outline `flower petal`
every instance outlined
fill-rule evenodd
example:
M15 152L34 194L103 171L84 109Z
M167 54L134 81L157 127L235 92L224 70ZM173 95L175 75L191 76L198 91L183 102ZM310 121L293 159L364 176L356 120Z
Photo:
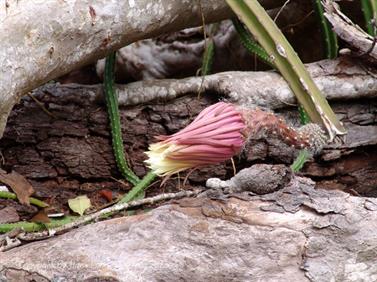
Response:
M162 141L150 145L147 154L148 158L145 162L157 175L166 176L188 169L206 165L219 163L231 158L235 154L239 153L244 144L245 139L243 132L246 125L240 113L233 104L223 102L219 102L205 109L195 118L193 122L179 132L169 136L158 136L157 138Z

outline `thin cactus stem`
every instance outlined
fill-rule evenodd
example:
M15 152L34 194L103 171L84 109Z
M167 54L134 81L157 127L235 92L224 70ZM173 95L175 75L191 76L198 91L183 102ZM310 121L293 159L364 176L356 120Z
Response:
M377 20L377 0L369 0L372 8L372 16L374 20ZM375 29L374 32L375 34Z
M295 173L300 171L304 165L308 160L310 155L307 150L303 149L305 150L301 150L291 166L292 171ZM307 114L304 108L300 105L299 105L298 109L300 120L302 125L306 125L306 124L310 123L310 118Z
M140 180L133 172L129 167L126 160L124 153L123 141L121 133L121 129L120 116L118 106L118 101L117 96L114 89L114 75L115 51L106 58L104 77L104 84L106 101L109 118L112 137L112 144L116 163L123 177L128 181L134 185L136 185Z
M106 57L104 82L106 99L112 136L113 150L117 165L120 171L125 178L134 185L133 189L122 198L120 202L127 202L133 200L141 195L154 178L156 174L149 172L141 181L128 166L124 153L123 141L121 131L120 115L119 113L117 97L114 90L114 74L115 52Z
M126 203L136 199L140 193L143 193L144 191L150 184L152 182L156 176L154 173L150 171L150 172L147 173L142 180L129 191L119 202L120 203Z
M23 221L14 223L10 223L0 224L0 233L5 233L10 231L16 228L20 228L25 232L34 232L47 229L55 228L74 221L79 218L75 216L67 216L62 219L51 220L51 222L42 224L41 223L27 222Z
M361 5L365 21L367 33L375 37L375 28L373 22L376 16L376 11L373 10L372 2L375 2L375 0L361 0ZM374 8L376 5L375 3Z
M310 155L308 151L306 150L301 150L299 153L299 154L291 166L291 170L295 173L299 172L303 167L305 163L308 159Z
M314 8L314 10L319 22L323 40L324 42L326 58L329 59L333 59L337 57L338 52L338 48L337 35L332 29L330 24L324 15L324 10L320 0L312 0Z
M307 124L311 122L310 118L307 114L304 108L300 105L299 104L298 110L301 124L303 125Z
M237 19L233 18L232 21L235 28L240 38L241 42L246 49L247 50L251 53L254 54L260 59L267 64L274 68L275 68L271 59L266 51L255 41L253 39L251 35L244 27L241 21Z

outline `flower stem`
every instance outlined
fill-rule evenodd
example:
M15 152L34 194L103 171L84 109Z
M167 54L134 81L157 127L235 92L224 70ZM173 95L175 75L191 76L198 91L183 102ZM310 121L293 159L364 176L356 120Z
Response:
M120 115L119 113L117 97L114 90L114 77L115 51L106 58L105 69L104 83L106 100L111 129L113 149L117 165L124 178L135 185L130 192L127 193L121 200L123 203L131 201L140 196L154 178L156 174L149 172L141 181L128 166L124 153L123 141L121 131Z
M309 154L307 150L301 150L299 153L299 154L291 166L290 166L293 172L295 173L301 170L305 163L308 159L309 158Z
M151 171L147 173L140 182L136 185L121 199L120 199L119 203L126 203L136 199L140 193L143 193L144 191L153 180L156 176L152 171Z

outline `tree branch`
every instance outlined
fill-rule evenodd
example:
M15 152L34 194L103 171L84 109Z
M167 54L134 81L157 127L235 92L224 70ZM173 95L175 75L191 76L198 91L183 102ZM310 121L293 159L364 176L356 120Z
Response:
M197 1L190 1L184 5L179 1L174 0L156 1L107 1L101 0L91 1L91 5L84 1L78 1L74 0L64 1L53 0L48 2L40 1L7 1L7 5L1 5L0 12L0 60L2 67L0 71L0 137L1 137L8 114L12 107L23 94L48 81L86 64L105 56L107 52L118 49L123 46L141 39L155 36L159 34L201 24ZM203 1L203 12L208 23L229 17L231 13L225 2L221 0Z
M377 63L377 48L374 49L375 45L373 37L360 28L359 26L355 24L345 15L341 12L338 6L335 2L329 0L325 0L323 3L326 12L325 13L326 17L333 27L333 29L338 36L348 44L352 51L354 56L358 57L366 61L371 64L376 65Z
M163 33L175 31L202 24L199 10L198 1L189 1L184 4L180 1L175 0L153 1L146 0L130 1L116 1L96 0L91 2L72 0L63 1L53 0L47 2L41 1L8 1L0 9L0 62L2 66L0 70L0 139L2 136L6 121L11 109L19 100L22 95L46 82L105 56L108 52L113 51L138 40L153 37ZM202 11L207 23L218 21L230 17L232 13L224 0L209 0L202 3ZM261 3L268 8L278 7L282 1L265 0Z
M270 71L266 72L224 72L206 76L203 86L203 91L215 92L219 95L225 97L235 103L251 107L257 106L272 109L279 109L296 103L296 100L290 88L281 76L275 72ZM325 60L313 63L307 65L308 70L323 93L329 100L341 100L377 97L377 77L375 72L367 70L355 60L350 60L346 58L341 58L336 60ZM153 80L136 82L125 85L117 85L120 105L134 105L150 102L154 100L170 100L183 95L197 92L201 84L201 77L191 77L182 79L173 79ZM101 90L97 88L97 94Z

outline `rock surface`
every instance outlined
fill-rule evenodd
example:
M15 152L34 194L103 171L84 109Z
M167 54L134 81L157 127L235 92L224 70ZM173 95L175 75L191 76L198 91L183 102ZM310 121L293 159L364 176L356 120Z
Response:
M377 228L377 199L354 197L343 192L316 190L312 181L306 178L295 177L287 187L272 194L250 197L247 201L233 198L221 202L203 197L185 199L160 207L148 213L130 217L124 217L96 223L44 241L36 242L0 254L0 281L30 281L31 277L37 281L162 281L288 281L362 281L377 281L377 238L374 233Z

